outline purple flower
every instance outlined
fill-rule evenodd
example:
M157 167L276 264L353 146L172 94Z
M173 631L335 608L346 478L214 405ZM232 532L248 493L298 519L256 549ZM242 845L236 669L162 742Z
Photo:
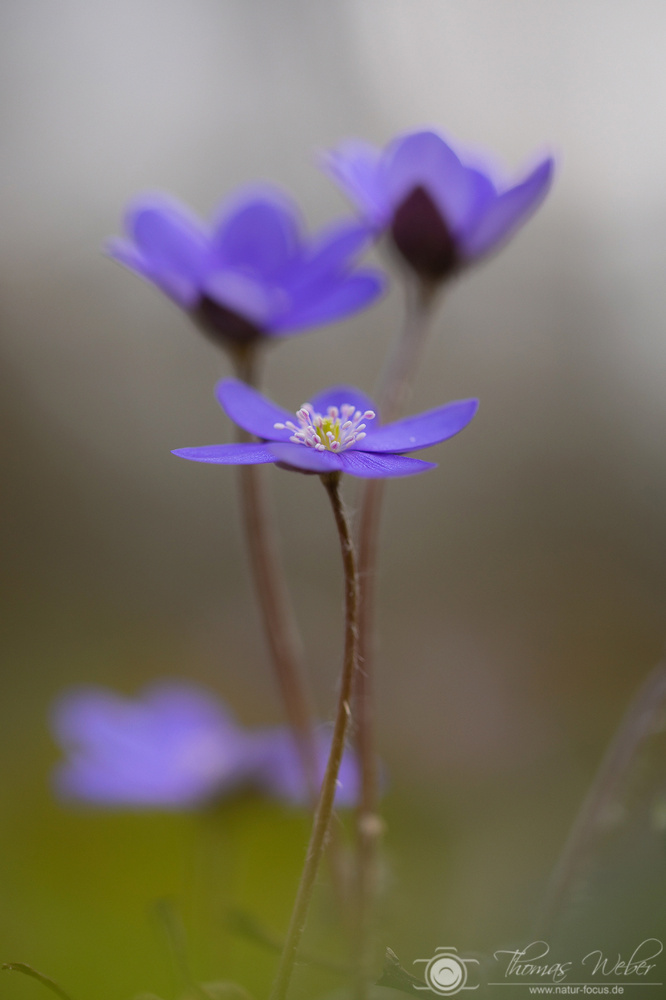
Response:
M496 178L497 171L488 163L464 162L445 139L435 131L420 131L397 136L383 152L363 142L349 141L327 155L325 166L355 204L366 221L377 233L387 230L395 247L410 267L427 283L440 282L495 250L526 222L546 196L552 180L554 165L552 157L543 158L518 184L511 185Z
M78 688L61 696L54 709L53 726L56 737L68 754L68 759L56 768L55 787L63 797L108 806L186 808L231 791L247 781L254 767L255 748L250 736L237 726L228 712L202 690L186 684L158 684L146 689L141 699L127 699L101 688Z
M244 191L224 203L208 227L185 208L165 194L141 195L129 208L125 222L128 238L112 238L107 248L110 255L156 285L186 311L216 340L227 346L242 345L264 337L280 337L346 317L376 300L386 284L380 271L352 269L355 259L372 237L367 227L354 221L336 224L313 237L305 237L298 208L282 193L266 186Z
M297 748L290 732L281 727L265 731L262 736L262 753L263 765L257 773L259 789L269 796L294 805L308 805L308 793ZM356 759L353 752L345 750L338 775L337 789L335 802L338 807L352 807L357 804L360 788L360 776ZM321 731L316 734L316 748L318 779L323 780L330 748L331 736L329 732Z
M285 728L247 730L239 726L223 704L198 686L182 683L158 683L146 689L141 697L129 700L101 687L77 688L62 695L54 707L52 721L55 735L68 757L57 766L54 777L55 790L64 799L106 807L184 809L199 807L245 787L294 805L307 803L307 787L292 735ZM358 771L353 756L344 754L337 803L342 806L355 804L358 787ZM330 748L330 736L320 733L317 738L318 765L322 777Z
M380 478L410 475L432 469L435 465L403 455L441 442L460 432L471 420L479 404L474 399L458 401L381 427L371 399L354 387L338 386L325 390L303 405L295 415L284 410L244 383L234 379L224 379L217 387L218 400L233 421L261 440L256 443L225 444L174 450L173 454L195 461L230 465L274 463L304 472L319 473L344 472L360 478Z

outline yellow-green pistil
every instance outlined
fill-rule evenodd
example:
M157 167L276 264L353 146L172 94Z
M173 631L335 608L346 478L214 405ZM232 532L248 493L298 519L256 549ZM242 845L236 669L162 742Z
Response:
M364 412L357 410L353 404L343 404L339 407L330 405L325 415L316 412L310 403L305 403L296 413L300 426L291 421L274 424L275 429L288 429L293 432L290 441L301 444L319 451L341 452L365 438L366 421L374 419L376 415L371 409Z

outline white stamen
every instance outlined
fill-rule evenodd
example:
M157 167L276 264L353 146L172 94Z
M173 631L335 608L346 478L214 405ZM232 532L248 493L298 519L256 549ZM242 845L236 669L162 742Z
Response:
M339 406L330 406L325 415L315 411L311 403L305 403L296 413L300 426L291 421L274 424L275 429L292 431L291 441L321 451L341 452L347 449L365 437L366 422L375 418L375 413L370 410L362 412L350 403L344 403Z

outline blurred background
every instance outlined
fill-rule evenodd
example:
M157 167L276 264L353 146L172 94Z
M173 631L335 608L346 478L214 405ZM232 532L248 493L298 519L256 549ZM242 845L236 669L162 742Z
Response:
M515 176L546 147L559 155L559 176L545 205L508 248L457 283L441 307L413 397L417 409L476 394L480 413L466 433L437 449L437 473L391 485L385 513L378 696L381 752L388 773L386 941L409 966L442 944L487 953L525 938L575 813L629 701L662 652L666 625L665 305L666 133L664 119L666 7L659 1L596 0L535 4L527 0L252 0L117 0L113 3L10 1L1 7L4 226L0 237L2 336L2 590L4 627L0 741L0 961L29 961L80 997L125 998L144 990L171 997L177 987L156 901L168 898L186 926L197 978L241 979L262 996L275 956L224 929L225 907L242 905L279 933L285 925L309 824L302 814L244 798L206 817L110 814L68 809L52 800L48 774L58 754L48 730L49 704L67 684L104 684L131 696L155 678L190 678L219 694L248 726L281 721L247 580L232 471L176 461L171 448L229 440L230 426L213 399L213 383L229 370L224 359L161 294L101 255L103 240L121 229L124 206L138 191L166 189L206 216L237 184L274 180L294 193L312 227L349 213L343 197L315 166L318 153L353 135L382 145L398 131L433 125L468 145L494 149ZM632 809L609 831L557 927L561 940L632 951L637 937L664 934L663 741L654 739L636 766ZM319 483L269 470L283 547L321 714L331 716L340 657L342 595L335 535ZM352 321L290 339L268 357L267 388L292 409L315 390L344 379L371 391L386 351L401 326L403 302L398 279L382 303ZM43 995L38 983L7 976L1 995L20 999Z

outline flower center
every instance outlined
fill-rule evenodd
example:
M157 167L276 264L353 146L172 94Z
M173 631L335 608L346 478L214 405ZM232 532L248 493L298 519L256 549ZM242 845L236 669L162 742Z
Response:
M290 441L321 451L341 452L347 449L365 437L366 421L374 419L376 415L371 409L364 412L357 410L353 404L342 404L339 408L331 405L325 414L317 413L310 403L305 403L296 414L300 427L292 421L274 424L275 429L288 429L293 432Z
M460 263L458 246L455 237L431 196L423 186L417 185L395 209L391 226L391 234L396 247L408 264L423 278L429 281L441 281L453 274Z

